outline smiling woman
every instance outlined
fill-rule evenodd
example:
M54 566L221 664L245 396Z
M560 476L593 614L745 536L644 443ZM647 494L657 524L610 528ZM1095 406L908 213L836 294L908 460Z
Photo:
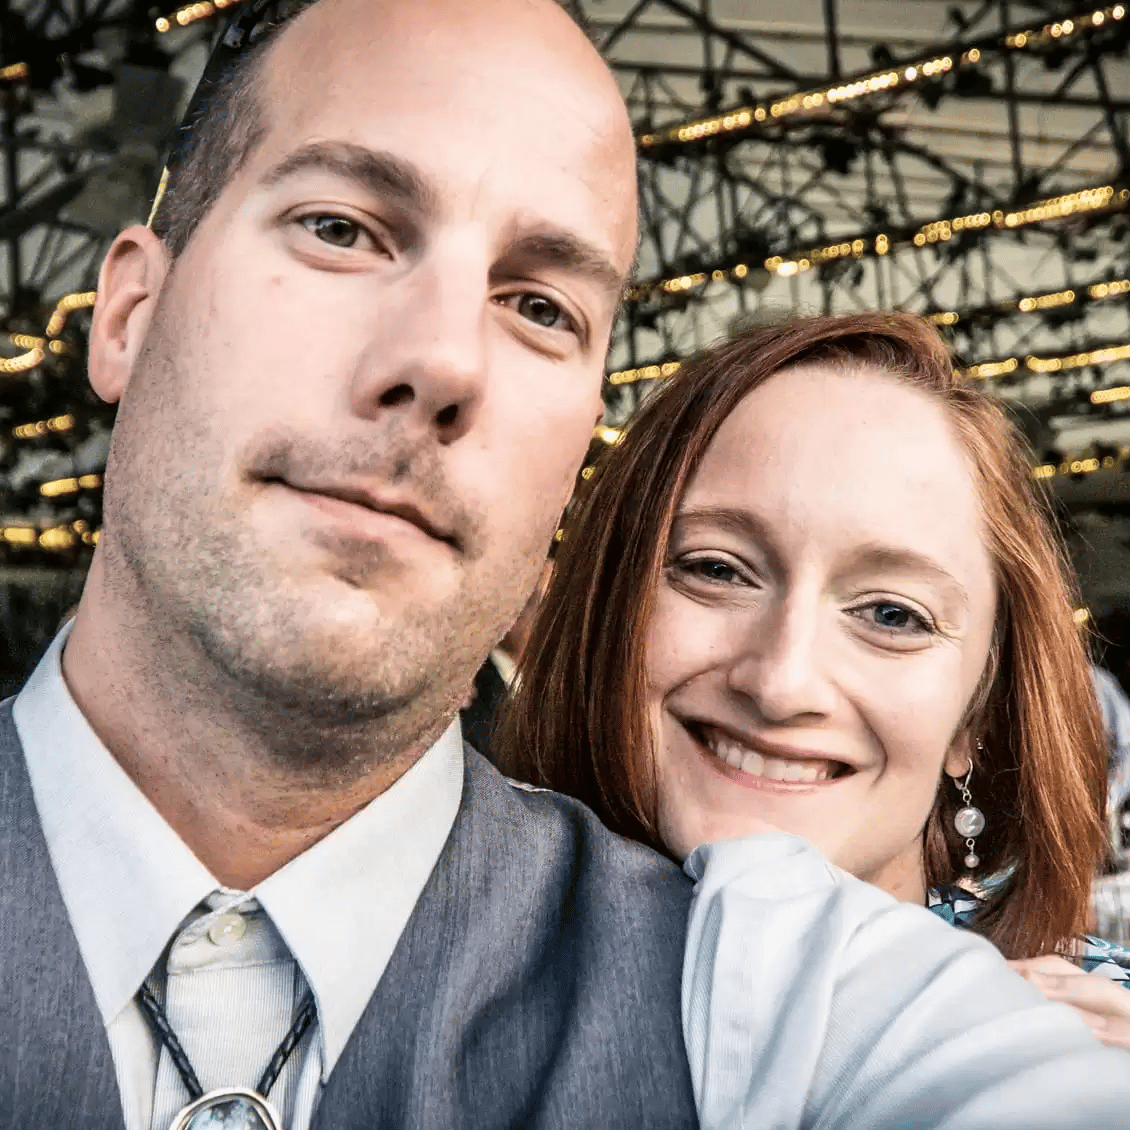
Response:
M954 373L952 358L932 327L912 315L886 313L812 318L755 330L705 353L659 390L600 467L569 526L501 734L500 757L513 775L581 797L615 829L683 859L700 843L777 828L809 838L834 862L904 900L941 905L959 884L980 897L962 902L962 917L1013 959L1067 951L1085 928L1089 887L1104 852L1105 750L1083 642L1074 621L1072 580L1017 432L996 405Z
M994 571L968 458L944 410L921 390L899 381L873 363L810 361L790 366L743 398L715 432L675 511L645 651L648 709L655 722L659 833L670 849L685 856L699 842L743 833L752 814L808 838L844 867L899 896L923 902L922 833L943 771L964 777L977 740L964 719L990 656L997 604Z

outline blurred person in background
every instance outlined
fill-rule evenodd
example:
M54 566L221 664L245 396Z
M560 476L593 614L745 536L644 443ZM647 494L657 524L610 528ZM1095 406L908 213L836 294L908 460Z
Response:
M1130 701L1117 678L1105 668L1095 665L1091 670L1093 684L1100 708L1108 753L1108 806L1112 845L1117 853L1122 847L1122 818L1130 799Z
M1109 757L1107 810L1112 853L1110 871L1097 878L1092 895L1093 928L1103 936L1124 945L1130 944L1130 850L1127 842L1130 829L1130 703L1117 678L1104 668L1095 665L1092 669L1092 678L1101 710Z

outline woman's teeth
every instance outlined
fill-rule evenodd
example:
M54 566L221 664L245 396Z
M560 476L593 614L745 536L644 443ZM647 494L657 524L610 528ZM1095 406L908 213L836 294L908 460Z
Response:
M717 733L707 733L706 744L712 753L727 764L750 775L772 780L810 782L826 780L834 777L839 763L821 759L786 759L764 755Z

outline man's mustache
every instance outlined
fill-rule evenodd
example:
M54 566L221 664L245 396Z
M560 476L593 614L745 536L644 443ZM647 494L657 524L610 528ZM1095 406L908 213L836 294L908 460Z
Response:
M421 442L392 430L379 437L339 436L316 438L303 434L275 431L257 442L244 461L250 477L263 481L277 480L295 489L337 497L412 520L430 535L467 553L475 550L481 525L473 509L450 486L433 443Z

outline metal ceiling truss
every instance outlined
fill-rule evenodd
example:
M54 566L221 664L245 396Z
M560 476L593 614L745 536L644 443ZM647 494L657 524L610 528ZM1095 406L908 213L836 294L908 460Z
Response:
M163 110L178 85L167 77L145 86L145 76L167 70L171 58L157 47L151 5L138 0L14 0L0 15L0 129L3 152L3 197L0 206L0 310L22 330L42 329L45 314L66 289L85 290L92 286L111 234L113 196L150 191L162 136L143 119L146 108L129 102L154 98ZM107 52L115 59L111 66L104 62Z
M1101 342L1130 341L1130 299L1122 292L1093 302L1089 288L1126 277L1130 271L1130 64L1126 61L1130 18L1122 4L1068 10L994 0L950 10L953 35L936 43L908 37L872 44L867 69L844 72L845 49L860 59L858 36L844 41L836 0L824 0L821 34L761 26L755 34L718 24L712 0L640 0L614 19L592 0L583 5L609 62L620 76L639 135L642 232L638 274L612 354L612 369L622 371L680 358L744 322L793 310L832 311L897 307L934 315L969 362L1030 353L1046 356L1078 354ZM660 39L671 62L652 63ZM630 408L631 389L619 388L622 409ZM1059 303L1024 301L1058 293Z
M159 41L151 4L136 0L15 0L0 10L0 326L0 626L17 574L42 590L46 608L59 603L44 587L40 562L80 573L94 543L101 512L101 473L113 410L96 399L85 378L85 351L88 313L101 259L118 228L143 216L160 172L161 155L183 84L168 72L175 55ZM181 35L178 51L210 33L200 28L200 35Z

